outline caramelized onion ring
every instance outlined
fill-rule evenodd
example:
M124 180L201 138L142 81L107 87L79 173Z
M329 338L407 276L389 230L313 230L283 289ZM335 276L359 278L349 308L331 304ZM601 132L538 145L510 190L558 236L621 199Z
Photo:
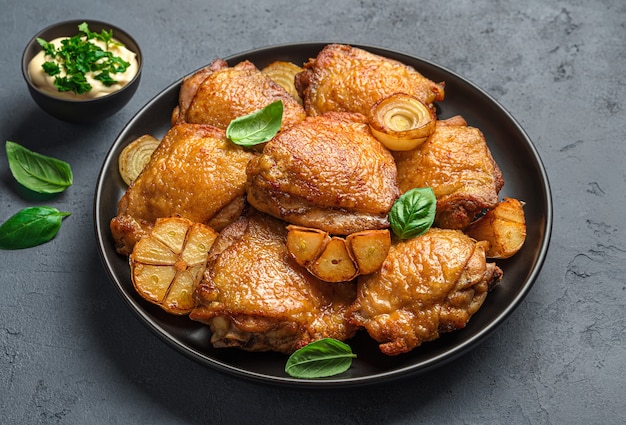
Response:
M261 70L261 72L267 75L275 82L281 86L293 97L302 105L302 101L295 87L294 80L296 74L300 73L303 69L292 62L282 61L275 61L270 64Z
M414 149L426 141L434 131L436 122L436 116L433 108L423 103L412 95L397 93L380 100L374 104L370 111L369 124L373 135L390 150L399 151L405 151Z
M122 150L118 159L118 164L119 172L124 182L129 185L136 179L150 159L152 154L159 144L161 142L152 136L146 134L134 140Z

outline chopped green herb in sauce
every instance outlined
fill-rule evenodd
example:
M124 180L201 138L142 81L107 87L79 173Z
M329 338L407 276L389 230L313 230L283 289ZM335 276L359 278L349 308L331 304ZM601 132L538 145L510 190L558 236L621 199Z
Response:
M79 31L78 35L61 40L58 48L54 43L38 38L37 39L45 53L45 62L41 65L46 74L54 77L54 86L61 92L73 92L77 94L87 93L93 88L86 77L87 73L93 73L94 78L107 87L117 83L115 74L125 73L131 64L120 57L115 55L109 51L109 46L117 46L121 44L114 40L112 30L107 31L103 29L100 33L90 31L87 23L83 23L78 26ZM99 45L95 42L100 41Z

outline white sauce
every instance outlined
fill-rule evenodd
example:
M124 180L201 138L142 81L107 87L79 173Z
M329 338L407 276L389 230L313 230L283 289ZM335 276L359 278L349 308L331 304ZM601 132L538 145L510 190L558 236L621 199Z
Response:
M120 45L110 43L108 49L112 54L121 58L131 64L124 73L119 73L111 74L112 78L117 81L117 83L107 87L101 81L94 79L95 72L89 72L85 74L86 79L93 88L89 91L80 95L71 91L63 92L59 91L54 85L55 77L46 74L42 67L43 63L52 59L46 57L43 50L34 57L29 64L28 70L32 81L35 86L41 90L56 97L61 98L80 100L91 99L104 96L121 89L126 85L134 78L138 71L138 66L137 55L120 44ZM57 48L61 46L61 41L70 37L62 37L50 41ZM99 40L90 40L90 42L106 50L106 44ZM59 76L65 76L65 72L62 70Z

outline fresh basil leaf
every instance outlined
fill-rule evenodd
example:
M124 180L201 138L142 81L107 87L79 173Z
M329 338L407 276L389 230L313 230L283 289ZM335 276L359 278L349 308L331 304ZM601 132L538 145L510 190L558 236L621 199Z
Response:
M49 194L60 193L73 184L73 176L70 165L66 162L31 151L15 142L6 141L6 152L10 169L15 179L25 187L35 192Z
M285 368L285 372L294 377L299 378L318 378L336 375L341 373L349 369L352 363L352 359L357 357L352 352L350 346L338 340L331 338L325 338L306 345L292 354L287 361Z
M414 188L404 193L393 205L389 213L389 219L392 230L400 239L410 239L425 233L432 225L434 221L436 210L436 198L432 188L426 187L424 188Z
M71 214L68 212L61 212L55 208L49 207L29 207L21 210L10 218L0 226L0 249L20 249L27 248L42 244L51 240L58 232L61 226L63 218Z
M236 144L242 146L252 146L269 141L280 129L282 123L283 109L283 104L280 99L255 112L232 120L226 130L226 137Z

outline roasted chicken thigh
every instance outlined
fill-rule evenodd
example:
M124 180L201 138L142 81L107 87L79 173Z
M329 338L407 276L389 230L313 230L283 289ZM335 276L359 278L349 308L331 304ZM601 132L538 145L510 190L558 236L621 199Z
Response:
M218 59L207 67L200 70L188 77L182 82L179 98L179 105L175 108L172 118L173 123L183 122L209 124L225 130L233 119L256 111L277 100L281 100L284 105L282 127L286 128L305 118L305 111L295 98L288 94L286 90L263 73L253 64L248 61L243 61L232 67L222 60Z
M248 179L247 200L257 209L296 225L317 228L334 234L345 235L364 230L388 227L387 213L399 195L399 190L396 181L396 167L392 156L372 135L363 115L333 112L314 117L310 117L279 134L266 144L261 155L249 162L247 170Z
M462 118L456 117L448 121L439 121L432 136L418 148L410 151L393 153L398 171L398 184L403 193L416 187L432 187L437 199L437 211L435 222L436 227L455 229L465 229L478 216L486 210L493 208L498 204L498 194L504 183L501 171L492 156L482 132L476 128L467 126Z
M393 244L389 253L380 270L374 274L360 277L358 281L358 297L351 309L353 324L365 327L369 335L379 343L380 350L387 355L395 355L407 352L426 342L438 338L441 333L463 328L475 312L480 308L491 286L501 278L502 272L494 263L487 263L485 258L486 242L477 242L457 230L431 229L421 236Z
M195 222L207 224L218 230L240 216L243 210L246 180L245 167L254 154L226 140L224 131L208 125L186 124L178 124L170 129L164 137L145 168L127 190L118 203L118 215L111 220L110 227L119 253L130 254L134 245L152 226L157 218L180 216Z
M250 217L243 218L223 230L211 249L204 277L196 291L198 306L190 313L190 318L210 325L212 333L211 343L216 347L238 347L250 351L273 351L289 353L313 341L326 337L344 340L353 336L357 328L347 320L347 311L356 296L355 283L328 283L315 278L290 258L285 245L286 231L284 222L263 214L257 214Z
M411 67L400 62L347 45L329 44L319 54L304 65L305 70L295 76L295 84L308 115L319 115L329 111L338 111L357 112L368 116L371 107L380 100L395 93L404 93L414 96L427 105L444 99L444 86L428 79Z
M464 328L502 276L502 270L488 258L507 258L518 250L525 237L525 220L521 202L514 215L511 206L498 198L504 179L480 129L470 127L460 115L440 121L435 103L444 101L444 82L437 83L399 61L346 45L330 44L303 65L278 61L261 71L248 60L232 66L220 59L182 79L177 105L168 119L169 129L137 178L123 180L130 184L118 204L118 214L109 223L117 252L129 256L132 282L139 295L173 314L188 314L190 319L208 325L213 348L234 347L249 351L271 351L290 354L316 340L330 338L346 341L361 331L377 341L381 353L392 356L408 352L451 331ZM421 235L405 241L391 234L389 212L402 193L414 188L432 188L436 198L436 214L432 226ZM244 148L228 140L225 132L232 120L253 113L278 100L284 104L281 128L268 142ZM392 214L392 223L415 227L419 213ZM260 119L243 126L255 130L267 123Z

